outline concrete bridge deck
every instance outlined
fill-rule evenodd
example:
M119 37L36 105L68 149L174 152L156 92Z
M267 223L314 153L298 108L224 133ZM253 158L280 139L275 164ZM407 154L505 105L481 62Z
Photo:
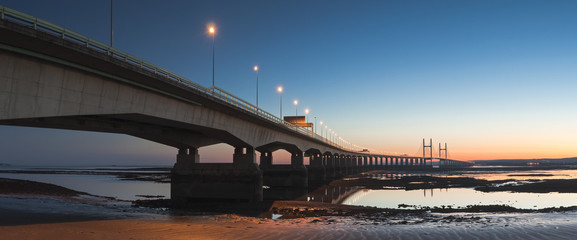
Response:
M207 88L132 56L55 25L7 8L0 6L0 124L127 134L177 148L177 160L173 170L172 199L183 201L198 198L231 198L258 201L263 198L263 184L277 189L288 188L307 188L309 184L317 185L329 179L366 170L389 167L427 167L425 159L417 156L394 156L373 154L345 147L281 119L219 88ZM224 142L235 148L230 164L200 163L198 148ZM291 164L287 166L273 164L272 152L283 149L291 153ZM308 168L304 166L304 157L310 157L310 164ZM256 160L256 152L260 152L260 167Z

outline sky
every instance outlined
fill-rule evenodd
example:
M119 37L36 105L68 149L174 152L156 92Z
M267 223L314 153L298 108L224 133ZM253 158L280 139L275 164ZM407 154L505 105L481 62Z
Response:
M421 154L422 138L433 139L434 153L438 151L438 143L447 143L449 158L465 160L520 158L557 158L577 156L577 30L577 1L494 0L478 1L461 0L293 1L256 1L114 0L114 47L131 54L207 87L212 85L212 37L206 29L211 24L215 24L215 85L251 102L256 103L256 74L252 66L259 65L259 106L269 112L279 115L280 97L275 88L283 86L283 115L302 114L305 108L310 108L309 121L320 121L346 140L375 152L416 155ZM0 126L0 149L3 153L0 162L15 164L174 164L176 149L124 135ZM30 14L107 44L110 44L110 1L41 0L0 0L1 5ZM220 145L200 149L201 161L232 161L232 147ZM296 98L300 102L297 109L292 103Z

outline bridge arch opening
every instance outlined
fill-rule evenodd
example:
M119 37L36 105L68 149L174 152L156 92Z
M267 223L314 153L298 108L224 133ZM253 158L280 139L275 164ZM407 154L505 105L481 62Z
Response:
M232 163L232 155L234 152L235 148L229 144L223 143L219 143L217 144L211 145L198 148L200 159L200 163Z
M290 165L297 166L304 166L304 152L295 145L281 142L275 142L257 147L256 149L260 154L260 164L261 168L265 168L274 165L273 162L277 162L272 160L276 152L278 152L276 155L283 157L287 156L285 152L289 153ZM279 152L278 150L285 150Z
M313 148L306 150L304 154L305 158L304 163L309 166L313 165L317 165L319 166L323 165L322 156L322 154L320 150Z
M272 152L272 156L273 160L272 164L276 164L289 165L291 162L291 158L292 154L286 150L284 149L279 149L277 150Z

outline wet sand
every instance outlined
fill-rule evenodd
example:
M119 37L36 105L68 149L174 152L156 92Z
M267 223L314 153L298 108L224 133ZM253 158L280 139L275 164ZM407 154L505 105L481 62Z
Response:
M514 214L484 214L479 218L484 221L470 222L433 222L410 224L386 225L356 220L352 218L342 217L287 219L277 220L242 217L232 215L169 217L149 217L108 220L74 221L40 224L24 224L12 226L0 226L1 235L0 239L185 239L498 239L575 239L577 235L577 224L574 223L575 213L567 214L553 214L549 213L524 215Z
M47 184L21 181L18 188L7 188L6 184L13 186L17 183L12 181L0 180L4 187L0 187L0 239L255 239L577 239L577 211L538 213L439 213L424 211L416 213L397 212L390 214L383 213L380 209L349 206L336 207L330 204L289 201L279 201L272 204L271 209L296 218L280 219L241 216L236 214L204 214L181 212L172 212L166 209L156 209L132 207L130 203L86 194ZM299 217L300 212L307 213Z

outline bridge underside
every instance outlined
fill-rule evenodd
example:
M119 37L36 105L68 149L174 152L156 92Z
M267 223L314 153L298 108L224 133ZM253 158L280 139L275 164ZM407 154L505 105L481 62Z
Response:
M232 146L248 146L248 144L237 138L228 132L169 120L155 117L138 114L115 114L111 115L94 115L76 116L46 117L23 119L0 120L0 125L6 125L46 128L86 131L112 133L125 134L148 140L180 149L187 148L197 148L222 143L226 143Z

